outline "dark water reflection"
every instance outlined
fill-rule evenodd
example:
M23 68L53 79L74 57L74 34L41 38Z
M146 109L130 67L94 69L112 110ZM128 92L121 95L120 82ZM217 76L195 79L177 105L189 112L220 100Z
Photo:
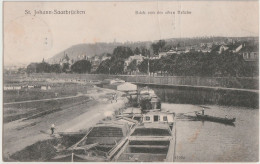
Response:
M161 99L164 102L176 103L181 104L215 104L229 106L241 106L253 108L258 108L259 104L259 94L256 92L243 91L235 90L209 89L211 88L201 88L181 87L177 87L157 86L150 86Z
M258 161L259 149L259 133L258 129L259 119L258 109L254 109L241 107L233 107L210 105L205 106L205 114L225 117L226 114L231 117L237 117L234 126L227 125L219 123L206 121L201 121L194 119L195 115L193 111L201 110L203 108L198 105L176 104L162 103L162 110L169 110L178 113L187 113L188 117L178 117L177 122L177 130L176 161L183 162L224 162L250 162Z

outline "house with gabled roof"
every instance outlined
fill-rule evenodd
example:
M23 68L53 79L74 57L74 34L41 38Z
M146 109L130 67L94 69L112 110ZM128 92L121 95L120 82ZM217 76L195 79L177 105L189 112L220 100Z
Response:
M143 56L142 55L142 54L137 55L136 53L135 55L131 56L127 59L125 60L124 65L124 71L127 71L127 68L132 61L136 60L136 64L138 65L142 63L142 61L147 57Z
M244 55L243 56L243 59L248 62L253 61L258 61L259 57L259 50L258 46L248 45L244 44L240 52L240 54Z
M238 43L234 44L228 44L230 45L224 44L216 45L216 46L212 48L212 52L216 52L220 54L226 51L236 53L238 53L242 48L243 47L241 43Z

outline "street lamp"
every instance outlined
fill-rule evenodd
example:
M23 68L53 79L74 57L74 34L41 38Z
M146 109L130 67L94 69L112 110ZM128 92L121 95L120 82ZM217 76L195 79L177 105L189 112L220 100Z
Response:
M150 59L148 56L148 75L150 75L149 63L149 59Z

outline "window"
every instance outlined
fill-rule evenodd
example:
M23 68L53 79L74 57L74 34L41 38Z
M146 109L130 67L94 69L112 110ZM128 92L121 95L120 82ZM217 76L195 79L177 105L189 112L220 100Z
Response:
M154 116L154 122L158 122L159 120L159 116Z
M149 115L148 117L147 115L145 118L146 121L149 121L150 119Z
M250 59L254 59L254 54L253 51L250 55Z
M163 121L168 121L167 118L167 116L163 116Z

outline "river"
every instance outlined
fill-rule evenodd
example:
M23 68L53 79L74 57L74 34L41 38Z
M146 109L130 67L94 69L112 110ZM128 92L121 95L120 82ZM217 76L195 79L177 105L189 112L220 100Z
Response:
M234 126L226 125L224 124L206 121L201 121L188 117L177 117L176 130L177 130L176 155L176 161L179 162L254 162L258 161L259 149L259 126L259 116L258 109L254 109L242 107L233 107L213 105L202 105L205 109L205 114L220 116L225 117L226 114L231 117L237 117ZM202 106L196 105L180 104L166 103L162 103L162 110L167 110L176 112L176 114L181 113L188 113L185 115L194 116L196 115L192 111L202 110Z

